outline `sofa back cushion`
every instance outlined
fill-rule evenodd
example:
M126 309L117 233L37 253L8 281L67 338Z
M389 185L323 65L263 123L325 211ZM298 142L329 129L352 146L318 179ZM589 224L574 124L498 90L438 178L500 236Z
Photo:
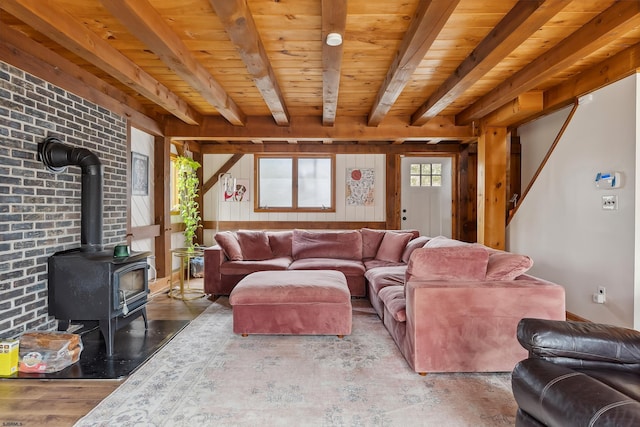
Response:
M311 231L297 229L293 230L292 255L294 259L313 258L328 258L362 260L362 237L360 231L356 230L338 231Z
M402 259L402 255L408 243L413 237L413 233L405 233L389 231L385 233L379 248L374 259L385 261L394 262L400 262Z
M242 251L243 260L265 260L273 258L273 255L266 232L262 231L244 230L240 230L236 232L238 241Z
M406 280L409 281L413 278L421 280L458 281L480 281L485 279L486 275L489 258L489 252L480 247L468 245L467 246L432 248L419 248L413 251L406 272Z
M401 262L408 263L411 255L415 249L423 247L431 239L426 236L421 236L412 239L408 242L403 252Z
M362 228L360 231L362 236L363 250L363 259L371 259L375 258L377 252L381 242L385 234L385 230L379 230L366 228Z
M274 257L281 257L283 256L288 257L292 257L292 240L293 234L292 230L287 230L283 231L268 231L267 234L269 240L269 244L273 253Z
M241 248L237 238L234 232L228 231L217 232L214 237L215 241L221 248L225 254L228 259L234 261L243 261L243 256Z
M427 248L452 247L468 246L473 244L449 238L445 236L438 236L431 239L426 243L424 247Z

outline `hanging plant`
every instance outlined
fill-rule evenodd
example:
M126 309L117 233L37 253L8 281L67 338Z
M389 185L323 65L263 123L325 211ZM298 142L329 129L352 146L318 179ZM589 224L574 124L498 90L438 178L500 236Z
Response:
M199 180L196 173L197 169L201 166L197 161L185 156L178 156L175 161L175 165L177 172L177 183L179 213L185 226L184 234L185 242L185 247L189 250L194 250L195 247L194 240L197 229L201 226L199 223L201 219L199 211L199 205L197 201L199 185Z

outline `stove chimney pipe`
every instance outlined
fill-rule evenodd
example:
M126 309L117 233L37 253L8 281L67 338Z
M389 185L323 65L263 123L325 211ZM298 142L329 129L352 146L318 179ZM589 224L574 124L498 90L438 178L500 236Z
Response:
M51 172L58 173L62 172L70 165L79 166L82 172L81 199L81 252L97 252L103 249L102 241L103 223L103 190L102 167L99 158L92 152L84 148L73 147L63 144L57 137L47 137L44 141L38 144L38 157Z

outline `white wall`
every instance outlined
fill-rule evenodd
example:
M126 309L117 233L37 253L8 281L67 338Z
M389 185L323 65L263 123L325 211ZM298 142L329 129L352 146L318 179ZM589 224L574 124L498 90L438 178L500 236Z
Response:
M581 103L556 148L507 229L507 248L511 251L530 255L535 263L530 273L565 286L568 311L593 321L639 328L640 294L635 276L636 239L635 235L636 189L636 145L639 139L637 110L638 86L635 75L596 91L589 102ZM560 112L518 129L524 153L532 145L548 142L547 130L555 128L563 119ZM602 190L595 187L594 182L597 171L619 171L623 172L623 186L619 189ZM602 210L602 195L617 195L619 207L616 211ZM607 304L595 304L591 298L598 286L607 286ZM537 168L539 164L528 164L533 160L522 156L528 170Z
M220 210L220 221L316 221L320 222L351 221L385 221L385 156L380 154L372 155L348 155L336 155L336 212L320 213L257 213L253 211L255 193L254 184L254 155L244 155L240 161L234 165L230 172L237 180L246 179L249 183L250 200L239 202L226 202L218 203L219 191L219 182L205 194L203 199L203 219L207 221L215 221ZM375 202L373 206L347 206L345 202L346 184L346 174L348 168L373 168L375 172ZM232 155L204 155L203 164L203 179L205 183ZM213 230L205 230L204 237L204 245L213 244Z
M131 127L131 151L147 156L149 161L148 176L148 191L147 195L131 195L131 226L136 227L145 226L154 224L153 205L154 207L153 191L154 151L154 137L138 129ZM154 240L153 238L135 240L131 242L131 250L136 251L148 251L154 253Z

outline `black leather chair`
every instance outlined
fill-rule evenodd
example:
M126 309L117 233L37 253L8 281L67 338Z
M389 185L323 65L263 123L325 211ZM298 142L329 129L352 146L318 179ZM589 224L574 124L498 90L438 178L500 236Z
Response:
M521 320L518 326L517 337L522 346L529 351L529 357L517 364L512 373L512 389L518 408L515 426L614 426L619 427L640 426L640 332L630 329L594 323L547 320L526 318Z

